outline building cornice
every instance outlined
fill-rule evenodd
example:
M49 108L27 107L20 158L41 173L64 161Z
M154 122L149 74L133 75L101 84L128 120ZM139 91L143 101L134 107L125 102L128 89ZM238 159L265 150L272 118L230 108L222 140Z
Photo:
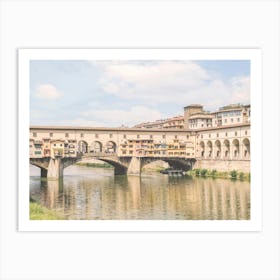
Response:
M246 126L250 127L250 123L245 123L247 124L242 123L244 124L239 124L223 126L213 127L194 129L188 129L160 128L161 129L153 128L127 128L105 127L88 127L66 126L44 126L32 125L30 126L30 130L34 130L55 131L59 130L78 131L96 131L123 132L157 132L166 133L171 132L178 133L183 132L187 133L196 132L203 132L211 130L218 130L225 129L242 127L246 127Z

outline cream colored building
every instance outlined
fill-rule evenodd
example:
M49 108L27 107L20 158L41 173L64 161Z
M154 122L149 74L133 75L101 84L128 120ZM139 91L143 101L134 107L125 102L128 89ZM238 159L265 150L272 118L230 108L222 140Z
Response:
M182 129L184 128L184 117L182 116L178 116L171 118L167 119L163 122L163 126L161 127L165 128Z
M127 128L123 127L119 128L69 127L54 127L30 126L30 158L37 158L76 157L81 154L86 155L98 156L103 154L121 157L149 157L151 158L176 157L188 159L195 159L197 162L209 164L201 165L211 169L217 162L221 163L220 169L224 167L226 160L232 170L240 166L245 162L244 169L250 170L250 105L232 105L226 106L215 112L207 112L203 110L203 105L196 104L184 107L184 117L176 117L167 122L161 122L162 128ZM181 128L183 122L185 127ZM168 124L165 128L162 125ZM236 162L235 166L232 162Z
M222 107L217 111L213 112L208 112L203 110L203 106L199 104L195 104L184 107L184 114L185 128L194 129L202 129L206 128L226 126L240 124L246 124L250 123L250 105L233 104Z
M64 157L65 153L64 155L64 146L65 140L61 139L54 139L56 140L52 140L50 141L51 155L50 153L51 157L51 158L60 157Z
M250 124L245 125L241 125L227 126L201 130L196 134L196 157L197 159L234 160L250 160Z

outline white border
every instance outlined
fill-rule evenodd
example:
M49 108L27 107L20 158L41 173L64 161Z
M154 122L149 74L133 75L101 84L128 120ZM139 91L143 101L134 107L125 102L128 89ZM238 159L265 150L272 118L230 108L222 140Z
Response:
M19 81L18 85L19 105L19 136L18 147L19 155L18 168L19 172L18 187L19 196L18 227L19 231L261 231L262 227L262 160L261 156L262 146L262 80L261 49L18 49L18 77ZM203 221L199 220L149 221L136 220L122 221L111 220L97 221L93 220L89 221L70 221L66 220L60 221L41 221L29 220L29 153L28 149L29 145L29 93L30 89L29 82L29 68L30 60L38 60L46 60L156 60L224 60L228 59L235 60L251 60L251 66L251 176L251 220L245 221Z

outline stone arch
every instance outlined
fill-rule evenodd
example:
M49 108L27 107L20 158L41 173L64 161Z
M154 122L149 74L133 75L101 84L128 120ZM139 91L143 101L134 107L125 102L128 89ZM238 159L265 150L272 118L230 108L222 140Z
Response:
M90 152L97 153L101 153L103 149L103 146L101 142L99 141L95 141L91 143L90 148Z
M108 141L105 146L104 149L105 149L105 153L115 153L117 150L117 146L115 142L113 141Z
M234 139L232 142L233 152L233 158L235 159L239 158L240 148L239 140L238 139Z
M113 166L114 168L114 174L117 175L123 175L127 174L127 166L124 164L116 160L111 159L107 158L98 158L98 160L100 160L109 164Z
M114 167L114 174L117 175L123 175L127 174L127 165L129 165L125 162L118 161L117 158L108 158L100 156L87 156L86 157L77 159L72 159L74 160L70 161L69 162L70 158L66 160L69 160L65 163L64 164L64 168L65 168L74 164L78 162L82 161L86 158L87 159L93 159L93 158L109 164L113 167Z
M224 152L223 156L226 160L227 159L230 157L230 144L229 140L224 140L223 144L224 146Z
M242 142L243 146L243 155L242 155L244 159L249 159L250 157L250 140L248 138L244 138Z
M208 158L212 158L213 154L213 145L211 141L209 141L211 140L207 141L207 156Z
M215 156L216 158L220 158L221 156L221 144L220 140L216 140L215 143Z
M170 168L176 169L180 169L185 171L187 170L191 170L194 164L195 160L193 159L187 159L165 158L161 158L159 159L169 164ZM143 158L141 161L141 169L146 165L151 163L152 162L159 160L158 158Z
M88 143L86 141L82 140L81 139L78 143L78 152L81 153L88 153Z
M205 157L205 145L204 141L201 141L200 144L200 157L203 158Z

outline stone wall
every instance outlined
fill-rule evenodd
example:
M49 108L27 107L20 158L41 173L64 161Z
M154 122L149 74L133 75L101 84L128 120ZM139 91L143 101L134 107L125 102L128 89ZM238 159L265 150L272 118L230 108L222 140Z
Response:
M241 172L249 173L250 171L250 161L246 160L218 160L220 161L214 160L197 160L194 165L193 169L203 169L216 170L222 172L234 170Z

